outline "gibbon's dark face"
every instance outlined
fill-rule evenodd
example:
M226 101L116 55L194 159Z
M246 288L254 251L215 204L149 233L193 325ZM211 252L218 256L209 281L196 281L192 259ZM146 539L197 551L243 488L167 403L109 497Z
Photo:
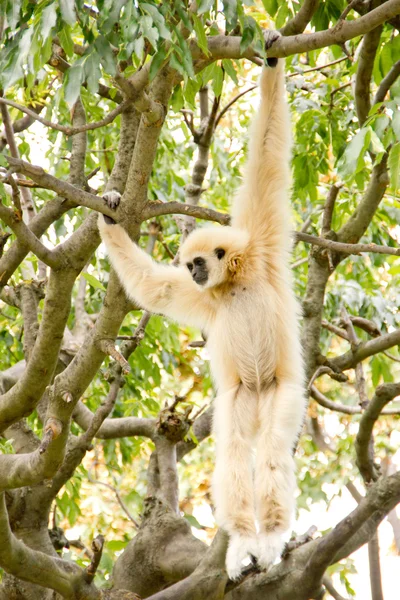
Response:
M225 254L225 250L222 248L216 248L213 254L213 256L208 258L208 260L202 256L198 256L194 257L192 261L187 262L186 266L191 274L194 281L199 285L204 286L207 282L209 278L210 272L210 268L214 268L214 265L211 265L212 260L221 261Z
M246 231L228 227L207 227L193 231L184 242L180 250L180 264L191 276L194 282L204 290L219 286L232 279L232 268L236 264L238 256L242 256L249 243L249 237Z

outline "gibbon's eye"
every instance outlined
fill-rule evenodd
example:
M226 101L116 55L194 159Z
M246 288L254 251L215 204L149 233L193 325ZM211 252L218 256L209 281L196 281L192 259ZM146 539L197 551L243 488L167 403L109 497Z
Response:
M198 267L203 267L205 264L205 262L204 258L200 257L195 257L193 261L194 265Z
M192 273L193 267L193 263L189 263L191 262L187 263L187 265L186 265L190 273L191 271Z
M220 260L224 257L225 253L226 253L224 249L220 248L217 248L215 251L216 257L217 255L218 260Z

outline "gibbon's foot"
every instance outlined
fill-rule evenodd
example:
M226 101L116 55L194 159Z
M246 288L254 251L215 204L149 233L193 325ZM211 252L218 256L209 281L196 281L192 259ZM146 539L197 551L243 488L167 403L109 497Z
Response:
M121 196L121 195L118 191L114 190L107 192L101 197L103 197L110 209L116 210L120 202ZM115 224L116 224L116 221L107 215L103 215L104 219L105 222L110 225Z
M267 533L260 533L258 536L258 543L257 562L260 568L268 570L281 555L285 545L285 541L282 533L274 532Z
M281 37L281 32L274 30L263 30L265 45L265 50L268 51L275 41ZM276 67L278 63L278 58L274 57L267 57L265 63L266 61L266 66L272 67Z
M242 565L243 560L251 556L258 557L258 545L256 536L245 535L237 533L233 533L230 537L228 547L226 558L226 568L229 579L234 580L240 578L241 573L245 565Z

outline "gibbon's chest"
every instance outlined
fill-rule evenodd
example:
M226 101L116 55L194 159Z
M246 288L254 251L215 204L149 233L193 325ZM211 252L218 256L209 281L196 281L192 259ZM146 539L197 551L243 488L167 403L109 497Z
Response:
M214 362L218 372L233 368L242 382L250 387L258 387L273 377L276 365L276 309L275 292L270 286L264 284L256 287L242 285L236 287L226 294L221 303L217 315L210 332L207 345L210 351L212 367Z

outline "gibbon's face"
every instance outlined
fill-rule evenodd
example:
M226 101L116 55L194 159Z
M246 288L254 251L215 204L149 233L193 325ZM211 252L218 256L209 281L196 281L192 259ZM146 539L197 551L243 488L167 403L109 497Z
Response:
M211 228L211 227L194 231L185 241L180 252L180 264L188 270L196 284L204 288L214 287L233 279L235 267L238 266L248 243L248 236L246 232L229 227Z

